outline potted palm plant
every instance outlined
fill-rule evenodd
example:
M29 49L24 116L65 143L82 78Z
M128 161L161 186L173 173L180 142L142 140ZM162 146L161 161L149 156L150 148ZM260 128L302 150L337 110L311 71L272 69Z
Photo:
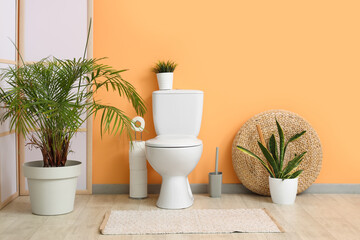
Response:
M175 62L168 60L167 62L163 61L158 61L153 69L153 72L155 72L157 77L159 89L162 90L171 90L173 85L173 73L177 65Z
M271 135L268 144L268 148L258 141L258 144L266 160L265 161L255 154L243 147L237 146L238 149L248 155L258 160L269 174L269 185L272 202L280 204L293 204L296 198L298 181L298 176L304 171L298 168L306 152L299 154L300 155L295 154L294 158L291 160L284 166L285 161L284 160L286 150L289 144L302 136L307 131L303 131L291 137L286 144L283 130L276 119L276 122L280 143L278 148L274 134Z
M80 162L68 159L68 154L70 150L70 141L82 124L90 117L94 115L101 115L101 135L105 132L115 134L125 131L131 137L131 120L122 110L110 105L102 104L95 94L102 89L116 91L119 96L123 96L131 103L137 114L142 116L147 111L144 102L132 84L123 79L120 74L125 70L116 70L109 66L101 63L101 59L88 59L84 58L63 60L55 58L47 58L35 63L29 64L24 63L19 67L8 67L0 77L1 81L5 81L8 87L0 88L0 101L4 106L4 114L0 116L1 121L10 121L10 129L15 129L29 140L31 145L41 151L43 160L39 161L28 162L23 165L24 174L28 181L32 213L40 215L55 215L67 213L73 211L77 179L80 173Z

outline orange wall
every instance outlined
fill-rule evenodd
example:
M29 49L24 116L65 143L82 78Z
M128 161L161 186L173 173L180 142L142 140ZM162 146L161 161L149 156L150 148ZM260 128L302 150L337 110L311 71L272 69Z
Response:
M194 0L171 1L167 0L141 0L137 1L111 0L94 0L94 57L110 57L106 62L117 68L131 69L122 76L134 84L147 103L148 111L145 117L147 131L142 137L146 140L155 136L152 119L151 94L157 87L155 74L150 69L157 60L173 59L179 64L174 77L174 88L203 90L205 94L203 120L199 138L204 141L204 152L196 168L189 177L190 183L207 183L208 172L213 171L216 145L220 147L220 161L219 168L223 171L224 183L238 183L232 166L231 149L233 138L244 122L257 113L271 109L284 109L295 112L307 119L317 131L322 141L324 157L322 170L316 182L321 183L360 183L360 158L357 152L359 148L360 98L360 25L360 1L315 1L311 0L299 1L251 1L229 0L224 1ZM94 123L93 156L93 184L129 183L128 141L125 137L105 136L101 141L97 119ZM127 103L113 94L100 93L98 97L126 110L131 117L135 115ZM154 170L149 169L149 183L160 183L161 179Z

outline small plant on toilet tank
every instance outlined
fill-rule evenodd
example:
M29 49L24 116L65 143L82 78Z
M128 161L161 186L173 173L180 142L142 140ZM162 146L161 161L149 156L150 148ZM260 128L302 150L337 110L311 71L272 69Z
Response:
M170 60L166 61L158 61L153 69L153 72L155 72L157 77L159 89L162 90L171 90L173 85L173 73L177 65L176 63Z

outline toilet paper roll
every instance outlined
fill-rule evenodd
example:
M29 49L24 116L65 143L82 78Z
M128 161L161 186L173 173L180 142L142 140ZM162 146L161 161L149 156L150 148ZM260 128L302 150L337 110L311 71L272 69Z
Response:
M145 126L145 122L143 118L139 116L138 116L134 118L133 117L131 124L132 127L134 131L141 132L144 130ZM141 123L140 124L140 126L138 127L134 124L137 122Z
M147 196L147 170L130 170L130 186L129 192L130 198L146 198Z
M130 198L146 198L147 196L147 185L145 184L141 184L143 185L135 185L130 188L130 193L129 191Z
M130 179L130 198L143 198L147 197L147 169L146 162L145 145L145 141L130 141L129 156Z
M146 170L147 168L146 162L145 160L144 162L142 158L132 158L130 162L129 160L129 169L132 170Z
M130 180L131 186L143 185L147 185L147 170L130 170Z
M129 144L130 148L129 149L129 153L130 153L135 156L145 156L145 141L130 141Z
M145 145L145 141L132 141L131 143L130 141L129 156L129 166L130 170L142 170L146 169L146 162Z

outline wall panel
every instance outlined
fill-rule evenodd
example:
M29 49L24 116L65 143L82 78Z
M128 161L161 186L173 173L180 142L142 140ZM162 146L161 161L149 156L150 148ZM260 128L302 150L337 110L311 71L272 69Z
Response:
M3 60L16 62L16 54L15 47L12 42L16 42L16 0L0 0L0 61Z
M50 1L46 0L33 0L31 1L23 1L21 6L23 29L22 31L23 49L22 53L25 61L38 61L45 57L52 56L63 59L67 58L82 57L86 43L87 27L88 20L87 13L87 0L54 0Z
M0 161L1 167L0 165L1 173L0 172L1 179L1 202L4 202L17 192L17 176L16 145L16 137L14 133L8 135L0 137Z
M9 130L9 120L6 121L0 124L0 209L13 199L14 197L18 196L18 180L17 157L17 151L16 136L15 131ZM6 89L8 86L4 80L0 82L0 88ZM0 63L0 69L7 67L14 66L11 65ZM4 114L5 110L3 107L5 105L1 105L0 111L0 115ZM0 74L3 72L0 70Z

